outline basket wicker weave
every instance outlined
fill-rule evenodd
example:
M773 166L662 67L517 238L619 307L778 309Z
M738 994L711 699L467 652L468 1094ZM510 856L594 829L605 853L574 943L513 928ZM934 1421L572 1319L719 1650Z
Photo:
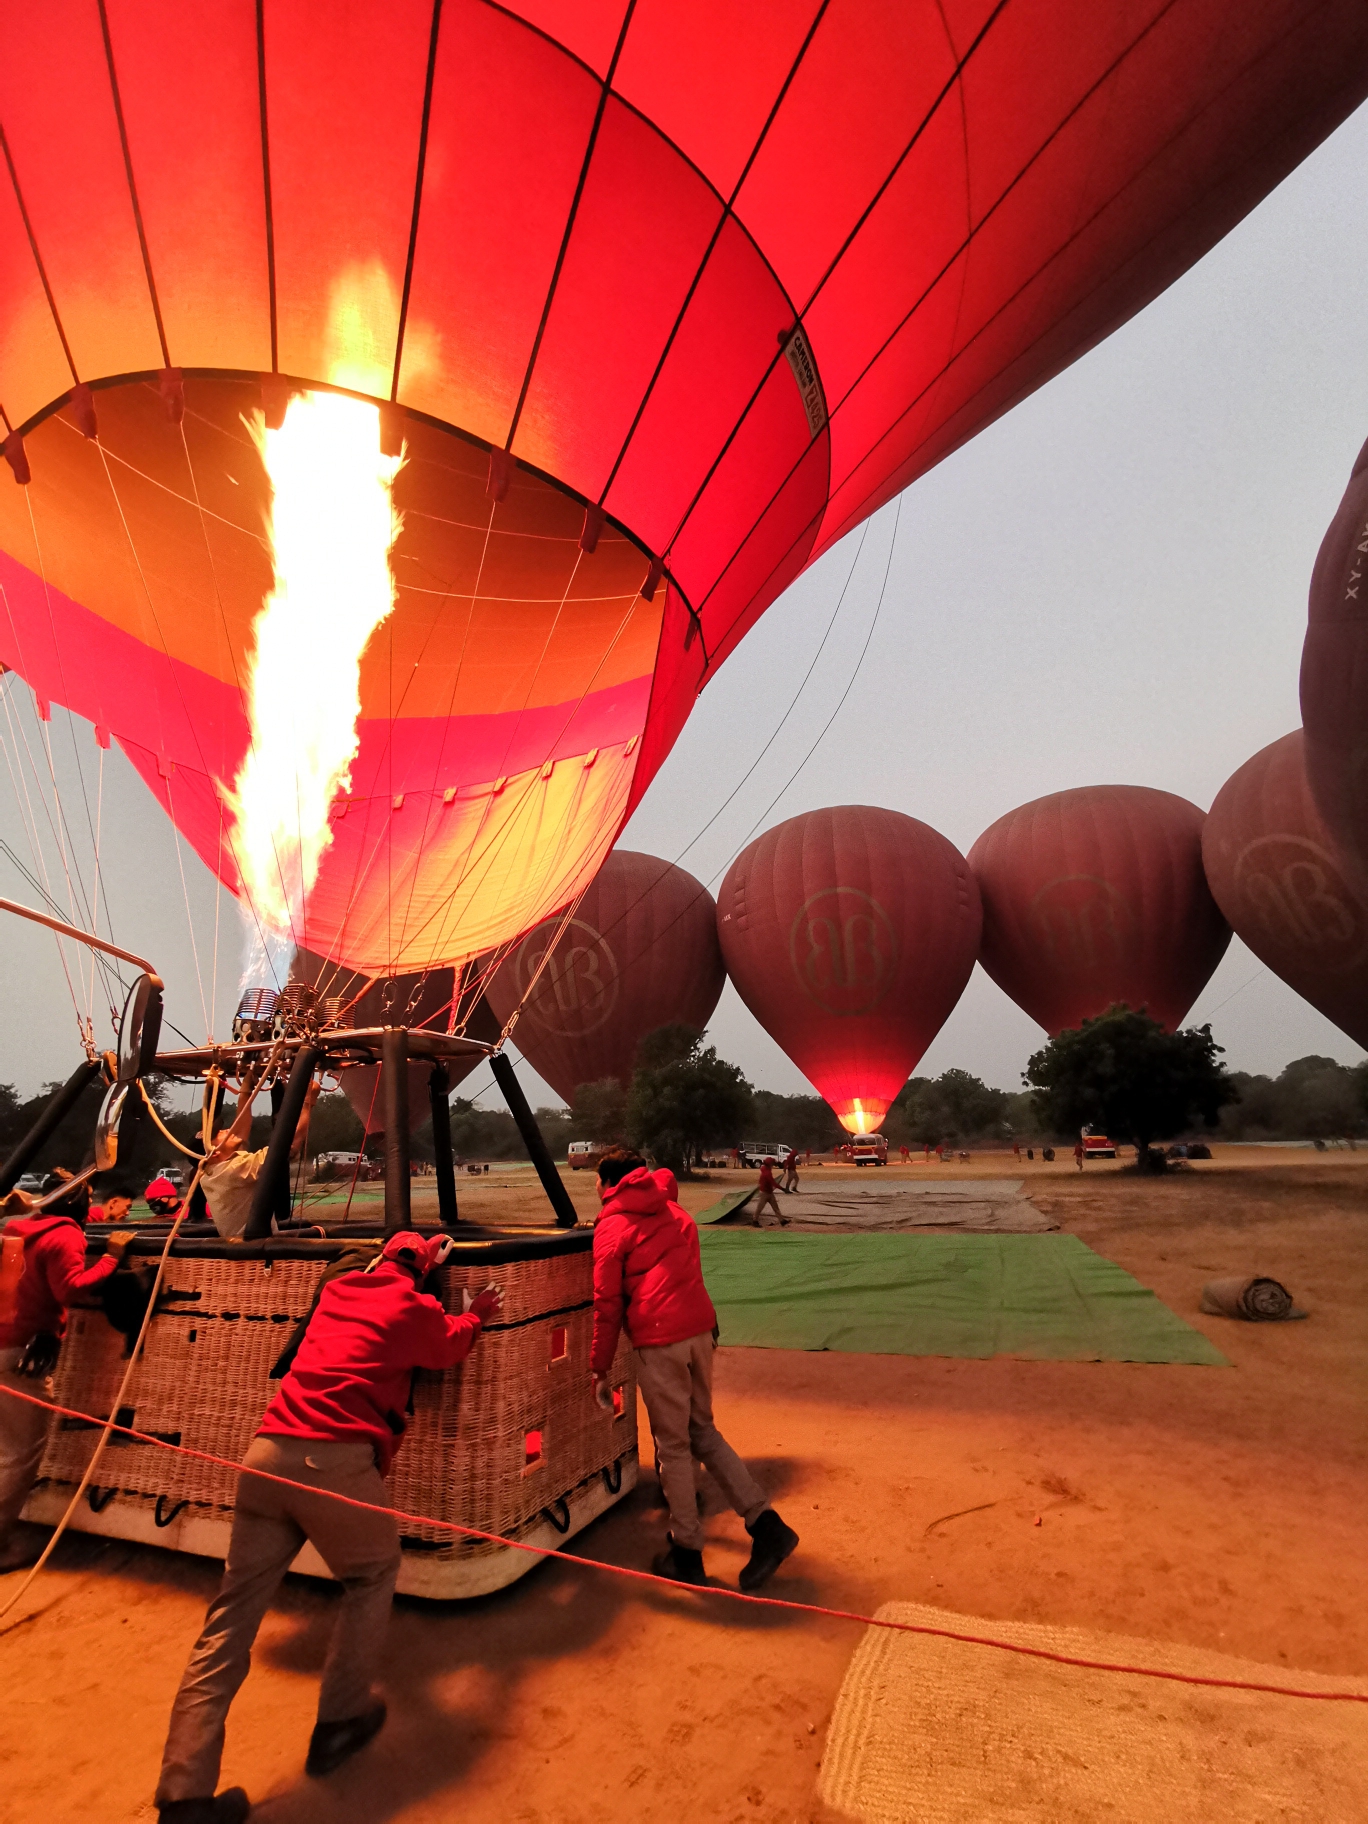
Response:
M416 1376L413 1415L388 1484L396 1509L543 1546L568 1537L635 1485L637 1460L636 1403L630 1352L621 1344L611 1377L621 1410L606 1414L591 1398L588 1370L592 1319L592 1238L586 1231L530 1236L464 1241L442 1276L442 1302L459 1310L461 1292L497 1282L504 1290L504 1310L460 1367ZM241 1459L278 1384L267 1377L294 1324L308 1309L319 1274L347 1243L329 1242L278 1244L177 1243L162 1285L170 1296L153 1320L120 1423L235 1463ZM109 1443L72 1526L214 1556L226 1550L235 1472L115 1436ZM538 1560L500 1543L454 1536L436 1525L404 1523L400 1591L442 1597L480 1594L513 1581ZM74 1312L53 1390L58 1404L105 1418L125 1370L122 1337L96 1312ZM78 1421L56 1420L27 1517L52 1521L64 1510L88 1465L99 1431ZM308 1547L295 1568L327 1574Z

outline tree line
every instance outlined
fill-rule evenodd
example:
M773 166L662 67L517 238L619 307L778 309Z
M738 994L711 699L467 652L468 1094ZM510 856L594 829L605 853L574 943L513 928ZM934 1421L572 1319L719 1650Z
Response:
M1083 1124L1141 1148L1208 1130L1229 1141L1368 1138L1368 1061L1349 1067L1317 1054L1292 1061L1275 1077L1226 1070L1207 1026L1170 1035L1144 1014L1120 1006L1052 1040L1028 1061L1021 1092L1002 1091L961 1069L909 1079L890 1107L881 1128L892 1148L1020 1142L1072 1143ZM563 1157L571 1140L636 1145L679 1172L745 1139L828 1152L847 1138L827 1103L817 1095L784 1095L757 1089L694 1028L670 1024L644 1038L629 1088L611 1078L578 1086L571 1108L538 1107L535 1118L553 1155ZM452 1140L457 1157L486 1160L522 1159L525 1150L511 1115L452 1097ZM77 1168L89 1160L103 1085L92 1085L43 1147L31 1169ZM377 1151L379 1135L365 1141L361 1122L342 1093L329 1093L314 1104L307 1153ZM0 1156L9 1152L36 1119L58 1084L23 1099L12 1085L0 1084ZM118 1171L134 1190L177 1155L164 1136L144 1121ZM149 1078L149 1092L164 1124L187 1147L199 1146L200 1115L171 1108L169 1083ZM433 1158L430 1120L411 1136L414 1158ZM269 1136L270 1116L258 1115L248 1145L263 1146Z

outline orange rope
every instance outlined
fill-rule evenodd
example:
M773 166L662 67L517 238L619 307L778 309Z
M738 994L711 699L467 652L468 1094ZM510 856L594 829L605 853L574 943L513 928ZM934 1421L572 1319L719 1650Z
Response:
M320 1494L354 1508L504 1546L541 1558L546 1557L638 1581L740 1602L855 1623L862 1626L947 1639L1083 1669L1159 1679L1170 1682L1321 1701L1368 1702L1368 1692L1320 1691L1089 1659L959 1630L897 1621L829 1607L749 1594L715 1585L682 1585L653 1573L607 1563L557 1549L535 1545L476 1528L363 1501L256 1469L245 1470L242 1464L181 1445L2 1386L0 1392L67 1417L106 1427L138 1442L316 1496Z

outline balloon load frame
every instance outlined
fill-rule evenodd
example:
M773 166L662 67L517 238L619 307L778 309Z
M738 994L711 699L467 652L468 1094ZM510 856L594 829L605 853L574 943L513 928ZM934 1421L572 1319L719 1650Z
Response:
M581 1228L505 1054L480 1040L422 1029L342 1027L310 988L288 991L272 1009L259 1002L238 1017L233 1044L170 1052L159 1051L161 983L145 974L130 993L118 1058L97 1137L97 1157L107 1164L144 1111L137 1080L151 1071L192 1081L273 1054L275 1119L246 1230L239 1240L223 1240L209 1223L186 1221L172 1247L126 1406L114 1406L127 1366L123 1337L97 1311L73 1311L55 1380L55 1403L89 1418L55 1417L27 1519L55 1524L87 1473L105 1418L181 1450L113 1434L70 1522L77 1530L221 1558L228 1547L237 1465L279 1384L269 1374L327 1267L345 1253L381 1247L385 1236L411 1227L408 1104L409 1062L429 1062L439 1214L455 1245L439 1276L438 1296L449 1309L493 1281L505 1290L504 1309L463 1365L415 1375L412 1414L388 1489L401 1518L401 1592L439 1599L474 1597L508 1585L628 1492L637 1480L636 1397L629 1349L621 1343L610 1376L612 1403L606 1411L591 1397L588 1372L592 1319L592 1230ZM310 1081L320 1065L379 1064L385 1123L384 1220L288 1230L272 1224L289 1215L289 1153ZM553 1208L555 1222L542 1228L497 1230L460 1221L451 1149L448 1072L476 1055L489 1061ZM105 1067L82 1065L0 1170L0 1188L9 1189L79 1094ZM152 1267L166 1244L167 1225L141 1228L127 1254L134 1267ZM323 1576L327 1568L307 1545L293 1568Z

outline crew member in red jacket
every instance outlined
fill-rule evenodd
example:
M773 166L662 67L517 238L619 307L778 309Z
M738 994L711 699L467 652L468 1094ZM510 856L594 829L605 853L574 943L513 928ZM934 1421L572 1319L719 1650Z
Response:
M751 1555L739 1578L741 1589L750 1592L770 1577L798 1543L798 1535L781 1520L744 1464L717 1429L712 1412L712 1377L717 1319L702 1276L697 1224L673 1198L675 1179L668 1171L649 1171L641 1157L616 1150L599 1163L599 1193L603 1205L594 1234L594 1318L591 1367L595 1398L609 1400L608 1378L621 1330L625 1331L637 1357L638 1382L647 1407L671 1519L668 1549L653 1561L653 1571L683 1583L705 1584L702 1522L697 1508L693 1460L704 1462L752 1538Z
M64 1333L68 1305L93 1293L114 1270L131 1235L125 1231L109 1232L104 1255L87 1269L85 1226L89 1215L89 1188L83 1183L43 1209L11 1219L4 1228L4 1243L22 1242L22 1267L6 1312L0 1318L0 1388L42 1397ZM21 1568L36 1562L46 1541L42 1535L16 1533L16 1523L36 1479L44 1450L50 1415L46 1409L0 1391L0 1572ZM31 1200L18 1191L6 1198L4 1208L29 1209ZM43 1183L44 1197L60 1190L64 1175L55 1174Z
M502 1291L489 1287L475 1297L465 1315L452 1315L420 1287L451 1247L451 1238L402 1232L389 1238L380 1256L366 1269L343 1273L323 1287L292 1362L247 1452L237 1487L231 1537L220 1591L211 1605L174 1703L156 1799L162 1824L240 1824L252 1808L241 1787L215 1795L229 1707L249 1668L251 1646L283 1573L308 1539L344 1589L326 1661L306 1772L317 1777L332 1771L373 1738L385 1722L386 1706L373 1692L372 1678L383 1642L401 1556L395 1519L331 1499L335 1493L382 1508L391 1505L383 1479L401 1442L414 1369L445 1369L461 1361L502 1305ZM253 1471L285 1478L303 1488L261 1480Z

